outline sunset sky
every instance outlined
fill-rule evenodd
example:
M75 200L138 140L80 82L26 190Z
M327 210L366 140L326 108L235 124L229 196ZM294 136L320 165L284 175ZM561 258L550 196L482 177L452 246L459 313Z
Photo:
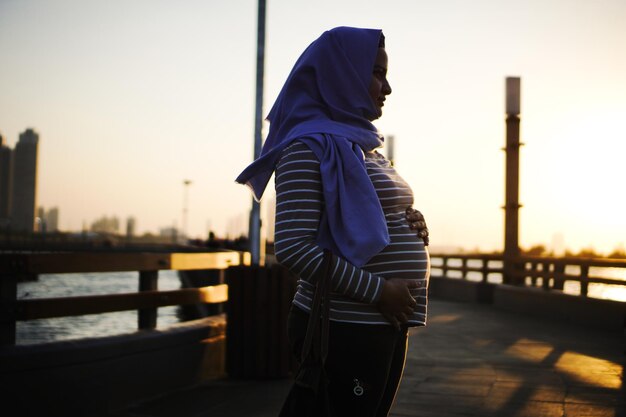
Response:
M268 0L264 115L268 111L299 54L325 30L342 25L384 29L392 90L381 119L375 123L383 134L395 136L395 167L415 190L415 207L423 212L430 226L432 247L458 247L488 251L502 249L504 188L504 88L506 76L521 76L522 94L521 137L525 145L521 150L520 243L524 248L538 243L576 251L587 246L605 254L626 243L626 1L620 0L482 0L466 1ZM0 132L13 148L21 131L32 126L40 135L38 204L60 209L60 227L65 230L79 230L101 216L136 217L139 233L182 224L184 179L193 181L188 190L188 233L203 238L209 228L221 235L245 232L252 194L233 180L253 158L257 2L252 0L215 1L103 0L0 0ZM263 213L267 213L273 197L273 185L264 196Z

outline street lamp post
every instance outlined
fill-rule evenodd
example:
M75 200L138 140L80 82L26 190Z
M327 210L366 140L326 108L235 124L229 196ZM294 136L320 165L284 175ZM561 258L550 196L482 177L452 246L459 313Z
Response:
M258 0L258 7L257 57L256 76L256 99L255 122L254 153L254 161L260 156L262 146L262 123L263 119L262 114L264 70L265 28L266 4L266 0ZM260 255L261 249L260 236L261 232L260 203L253 198L249 226L249 232L248 236L251 255L251 265L260 265Z
M187 227L188 205L188 187L193 181L186 179L183 182L184 187L183 204L183 208L182 231L182 239L184 243L187 236Z

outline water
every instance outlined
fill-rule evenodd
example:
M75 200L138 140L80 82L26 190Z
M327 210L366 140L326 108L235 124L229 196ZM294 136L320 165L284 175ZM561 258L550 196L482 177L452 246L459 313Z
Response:
M17 321L16 344L21 345L28 345L56 341L60 341L134 333L137 329L137 311L124 311L111 313L25 321ZM46 274L40 275L38 281L18 283L18 299L65 297L89 295L127 293L138 292L139 272L121 272L117 273ZM163 329L181 321L178 316L178 306L158 308L157 329ZM181 288L177 271L159 271L158 290L173 290Z
M28 345L56 341L62 341L137 332L137 311L126 311L102 314L17 322L16 343L20 345ZM136 292L138 287L138 271L117 273L49 274L39 276L39 281L19 283L18 288L18 299L125 293ZM589 284L588 297L626 301L626 286L616 286L600 284ZM177 306L158 308L157 329L163 329L180 322ZM177 271L159 271L158 286L160 290L175 290L181 287ZM610 278L626 281L626 268L591 268L590 275ZM564 292L573 295L580 295L580 283L568 281L564 287ZM468 281L481 281L482 275L477 272L468 272ZM493 273L488 275L488 282L501 283L501 274ZM577 266L568 266L565 273L574 274L579 272ZM451 277L460 277L460 271L449 271ZM492 260L489 266L498 267L502 264ZM467 266L480 266L480 262L474 265L471 260ZM437 267L433 265L433 271L441 272ZM455 260L450 262L451 266L455 265Z
M608 285L603 284L591 283L588 288L588 297L607 299L626 302L626 286ZM600 277L614 279L620 281L626 281L626 268L610 268L590 267L589 275L593 277ZM564 292L577 295L580 294L580 283L569 281L564 284ZM565 272L568 274L580 274L580 268L576 266L567 266Z

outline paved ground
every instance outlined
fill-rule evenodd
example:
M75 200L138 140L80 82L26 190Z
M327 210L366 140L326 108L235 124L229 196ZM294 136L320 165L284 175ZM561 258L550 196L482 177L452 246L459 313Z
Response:
M419 416L424 417L492 416L513 417L626 417L626 385L624 381L625 343L624 336L548 320L540 320L499 311L487 306L432 300L430 306L429 326L412 331L404 378L391 417ZM226 381L208 383L132 408L126 416L165 417L275 417L289 385L289 381Z

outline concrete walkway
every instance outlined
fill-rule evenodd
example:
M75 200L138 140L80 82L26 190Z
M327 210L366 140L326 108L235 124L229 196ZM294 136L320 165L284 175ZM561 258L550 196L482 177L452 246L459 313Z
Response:
M543 319L532 318L499 311L489 306L431 300L429 327L412 330L404 378L391 416L450 417L454 416L551 417L576 417L580 416L609 417L625 417L626 389L623 370L626 351L624 335ZM224 380L205 384L136 406L119 416L170 417L275 417L290 385L290 381L234 381Z

